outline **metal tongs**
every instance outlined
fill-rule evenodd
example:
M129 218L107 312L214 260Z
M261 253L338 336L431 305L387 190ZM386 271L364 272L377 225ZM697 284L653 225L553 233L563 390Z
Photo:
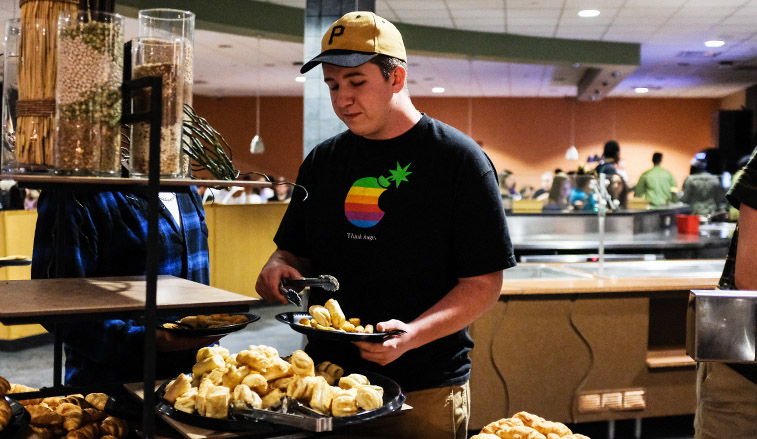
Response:
M302 306L302 300L299 293L306 288L311 287L319 287L327 291L337 291L339 288L339 284L336 278L330 275L321 275L316 278L307 278L295 279L283 278L281 279L279 289L286 298L288 302L297 306Z

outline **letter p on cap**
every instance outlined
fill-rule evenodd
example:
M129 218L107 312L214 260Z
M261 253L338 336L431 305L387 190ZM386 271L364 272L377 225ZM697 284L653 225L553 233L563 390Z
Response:
M341 25L337 25L332 28L332 31L329 40L328 44L331 45L334 37L342 36L345 29L345 27Z

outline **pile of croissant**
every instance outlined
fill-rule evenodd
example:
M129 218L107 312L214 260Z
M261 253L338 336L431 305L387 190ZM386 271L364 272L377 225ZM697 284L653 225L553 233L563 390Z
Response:
M85 396L80 394L63 397L52 397L23 400L19 401L25 408L30 416L30 428L38 438L44 439L64 438L69 439L121 439L126 437L128 432L128 425L125 420L107 415L103 410L109 397L103 393L91 393ZM0 395L36 391L37 389L18 384L10 384L0 376ZM7 404L4 398L0 398L0 426L5 427L7 423L3 403ZM7 407L7 419L10 419L10 407Z
M230 405L238 401L243 402L255 409L275 410L280 407L285 396L293 398L322 414L338 417L355 415L361 410L372 410L383 406L383 388L370 383L365 376L358 374L344 376L344 370L336 364L325 362L315 365L311 357L302 350L295 351L288 361L280 357L276 349L268 346L259 345L230 356L228 349L218 346L199 349L191 377L186 374L181 374L167 385L163 398L178 410L188 413L219 419L227 418Z
M359 318L346 318L340 306L336 300L332 298L327 301L323 306L319 305L310 306L309 313L313 319L304 318L300 319L299 324L322 330L336 331L358 333L374 333L373 325L367 324L363 326Z
M6 400L5 396L10 390L11 386L9 382L4 378L0 376L0 432L9 424L12 416L12 411L10 406Z
M564 424L557 422L548 421L536 415L524 411L514 414L512 418L504 418L489 424L482 429L480 433L471 437L471 439L589 439L588 437L580 434L575 434Z

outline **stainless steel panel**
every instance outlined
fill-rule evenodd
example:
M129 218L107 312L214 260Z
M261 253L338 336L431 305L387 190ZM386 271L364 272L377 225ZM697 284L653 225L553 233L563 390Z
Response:
M667 277L700 278L720 277L725 260L662 260L664 261L644 261L610 262L604 264L603 271L605 277L632 278L656 278ZM595 262L588 263L566 264L566 268L588 272L596 275L599 271L599 263Z
M541 264L535 265L520 265L504 270L504 280L525 279L569 279L592 278L591 274L565 270Z
M686 350L688 355L698 361L709 361L743 363L757 363L757 291L696 290L690 292L687 313L687 327Z

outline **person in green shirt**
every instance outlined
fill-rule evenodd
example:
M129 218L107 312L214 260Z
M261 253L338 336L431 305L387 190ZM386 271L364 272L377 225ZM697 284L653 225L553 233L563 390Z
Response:
M677 186L675 179L672 173L661 166L662 156L661 152L655 152L652 157L653 167L642 174L634 190L634 195L638 198L642 198L648 201L651 207L656 208L663 207L674 201L673 197L674 195L673 191Z

